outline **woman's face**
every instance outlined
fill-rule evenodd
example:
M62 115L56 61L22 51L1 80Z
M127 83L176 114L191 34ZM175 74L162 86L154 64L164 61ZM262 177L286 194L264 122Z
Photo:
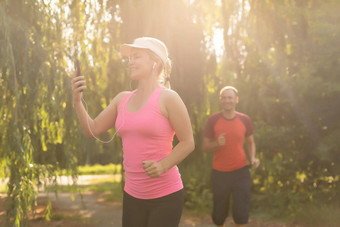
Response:
M131 54L129 58L129 66L131 79L136 80L138 80L144 78L148 76L152 73L152 69L154 62L144 49L133 48L131 52Z

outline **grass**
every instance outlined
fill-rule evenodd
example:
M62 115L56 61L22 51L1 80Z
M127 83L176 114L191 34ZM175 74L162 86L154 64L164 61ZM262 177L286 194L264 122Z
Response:
M52 185L46 187L46 191L53 192L57 191L58 192L85 193L83 192L92 191L101 193L105 193L105 201L111 202L112 201L121 201L122 195L123 195L122 191L122 185L120 181L118 181L113 177L111 178L97 179L95 178L90 180L87 185ZM120 174L122 168L120 164L115 164L101 165L97 164L90 166L91 165L79 166L78 169L78 175L107 175ZM62 175L67 176L66 171L62 171L57 175Z
M283 207L275 205L275 201L271 201L270 205L267 201L258 199L257 204L259 206L251 210L250 216L256 219L261 220L272 222L289 223L302 224L306 226L340 226L340 207L337 201L323 201L321 200L292 202ZM251 196L256 198L256 195Z
M103 165L95 164L97 165L89 166L90 165L80 166L78 167L78 171L79 175L90 175L113 174L117 174L121 173L122 168L121 164L113 164Z
M122 170L122 168L121 164L112 164L104 165L97 164L93 165L90 165L78 166L77 171L78 171L78 175L103 175L116 174L120 174ZM56 174L59 176L67 176L71 174L65 170L62 170Z
M0 178L0 193L2 194L4 194L8 191L6 190L7 186L6 183L4 183Z
M311 203L301 204L301 210L297 213L295 218L294 218L296 222L301 222L310 226L316 225L321 226L325 225L330 226L340 226L340 209L339 205L336 205L332 203L326 203L314 202L316 203Z
M123 193L121 182L114 181L113 179L94 179L90 181L88 185L64 185L50 186L46 187L46 190L52 192L56 191L59 192L84 193L85 192L91 191L105 194L105 201L109 202L120 201L122 197Z

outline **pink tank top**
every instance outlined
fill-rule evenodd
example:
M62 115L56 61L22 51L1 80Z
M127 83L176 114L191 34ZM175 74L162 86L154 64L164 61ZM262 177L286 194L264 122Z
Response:
M168 119L162 115L159 106L159 97L164 87L160 86L154 90L143 108L136 112L131 113L127 111L127 104L131 97L137 90L132 91L123 98L118 107L118 114L115 126L122 140L123 148L123 164L125 172L125 185L124 190L130 195L136 198L143 199L152 199L162 197L175 192L183 188L181 177L176 165L160 176L155 178L151 178L145 174L142 164L143 160L151 160L160 161L172 152L172 144L174 132Z

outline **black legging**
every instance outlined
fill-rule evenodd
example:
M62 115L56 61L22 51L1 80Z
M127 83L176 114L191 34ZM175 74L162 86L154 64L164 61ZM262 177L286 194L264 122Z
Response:
M152 199L139 199L135 198L124 192L123 201L123 217L122 219L123 227L178 227L180 220L183 208L184 202L184 189L181 190L166 196L160 198Z

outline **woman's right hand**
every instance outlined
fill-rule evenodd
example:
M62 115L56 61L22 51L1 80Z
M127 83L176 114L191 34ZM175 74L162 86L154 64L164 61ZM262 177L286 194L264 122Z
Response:
M75 104L81 102L82 92L85 88L86 90L86 82L84 78L84 76L76 76L72 79L72 87L73 103ZM76 75L76 73L74 74Z

